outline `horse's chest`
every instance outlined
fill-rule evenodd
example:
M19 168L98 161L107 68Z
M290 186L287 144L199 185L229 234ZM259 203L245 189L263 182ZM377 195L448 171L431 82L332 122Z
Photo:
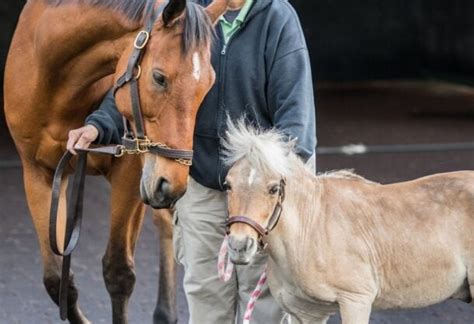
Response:
M285 275L277 271L269 271L268 282L271 292L279 305L288 313L310 322L319 320L336 312L338 308L338 306L333 295L331 294L323 294L320 296L310 296L307 294L294 283L286 279ZM321 291L325 290L323 286Z

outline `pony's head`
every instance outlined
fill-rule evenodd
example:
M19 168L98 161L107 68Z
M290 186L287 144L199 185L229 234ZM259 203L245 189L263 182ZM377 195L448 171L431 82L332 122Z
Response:
M271 231L278 221L283 203L284 197L285 179L291 176L295 164L301 163L293 152L294 142L288 141L287 137L275 130L262 131L245 125L245 121L241 120L235 124L228 122L228 130L223 143L225 150L225 163L231 166L225 182L227 189L229 220L228 232L229 238L228 244L231 261L237 264L248 264L255 254L267 231Z
M144 33L140 44L148 37L139 69L135 73L140 75L138 81L138 91L145 134L151 143L160 143L171 149L192 150L193 144L193 135L198 108L215 80L215 74L211 65L210 46L213 35L213 25L226 8L228 0L217 0L206 8L185 0L171 0L154 23L149 37ZM155 208L167 208L183 195L187 186L189 167L186 163L179 163L179 159L174 159L152 154L145 154L141 185L141 194L143 201ZM130 122L134 131L135 118L132 111L130 90L128 83L117 91L116 100L119 110ZM125 52L119 61L116 80L126 70L133 49Z

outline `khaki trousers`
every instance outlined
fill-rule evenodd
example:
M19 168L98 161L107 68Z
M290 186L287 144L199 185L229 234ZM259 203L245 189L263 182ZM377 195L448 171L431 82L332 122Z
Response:
M186 193L177 203L175 215L174 238L174 247L176 260L184 266L185 271L183 284L189 308L190 317L189 324L225 324L242 323L248 300L255 287L268 257L259 254L249 266L235 266L233 275L230 281L226 283L220 282L218 278L217 267L218 254L225 235L226 203L226 193L204 187L191 178ZM271 295L267 286L258 300L252 316L252 324L266 324L279 323L284 314L280 309Z

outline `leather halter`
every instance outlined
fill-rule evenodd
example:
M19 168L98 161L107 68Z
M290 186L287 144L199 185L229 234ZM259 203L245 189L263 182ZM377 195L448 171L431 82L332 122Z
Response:
M267 244L264 240L269 234L277 225L280 219L282 212L282 205L285 199L285 190L286 182L284 178L280 179L279 195L272 214L270 218L266 227L264 227L248 217L239 215L235 216L229 216L226 222L226 233L230 235L230 227L234 224L238 223L242 223L248 225L254 229L258 234L258 238L259 246L262 250L266 248Z
M118 147L119 152L115 156L121 156L125 154L140 154L149 152L167 158L172 159L181 164L188 166L192 165L193 150L188 150L172 149L165 144L157 142L152 142L146 135L139 95L138 84L142 69L140 64L145 50L151 37L151 31L158 15L162 13L166 3L164 3L155 11L153 9L155 1L149 1L147 9L147 21L144 29L139 32L134 42L134 48L131 56L128 62L127 68L123 75L118 78L113 91L115 96L117 91L127 84L130 86L130 92L132 112L135 123L136 134L129 130L129 122L124 116L123 119L125 132L122 141L122 145Z
M154 8L156 0L148 0L145 13L146 21L144 30L140 31L135 39L133 52L130 58L126 72L118 80L114 88L114 93L126 84L130 83L132 108L136 129L136 136L128 129L128 122L124 117L125 133L122 139L122 145L113 145L82 149L78 149L78 158L72 182L72 189L67 200L67 204L64 243L63 250L58 246L57 237L57 224L62 180L66 169L74 155L67 151L62 157L56 169L53 180L49 225L49 236L50 246L54 254L62 257L62 265L58 303L60 311L60 318L66 321L68 310L68 296L71 255L78 243L80 235L83 207L83 202L87 160L88 153L98 153L119 157L125 154L133 154L152 153L171 159L186 166L190 166L194 151L173 149L161 143L153 143L146 137L139 99L137 81L141 73L140 62L150 37L151 30L156 19L164 10L166 2L155 11ZM136 75L134 70L138 71Z

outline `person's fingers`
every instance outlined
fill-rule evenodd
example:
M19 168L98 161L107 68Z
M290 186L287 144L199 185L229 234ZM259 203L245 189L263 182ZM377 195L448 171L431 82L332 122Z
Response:
M74 146L75 149L85 149L89 147L89 146L92 142L91 138L88 133L82 133L80 138L79 138L77 142Z
M78 130L71 130L68 135L68 139L66 147L69 152L75 155L77 155L77 153L74 149L74 147L79 138L80 134L79 134Z

